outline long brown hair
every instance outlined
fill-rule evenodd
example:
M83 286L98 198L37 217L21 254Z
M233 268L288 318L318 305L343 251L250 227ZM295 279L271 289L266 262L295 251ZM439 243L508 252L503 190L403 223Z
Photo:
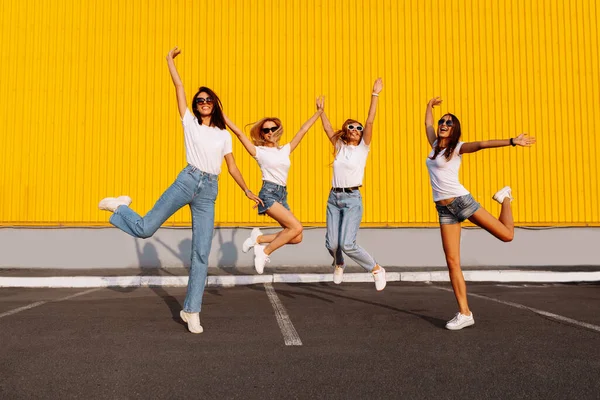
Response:
M452 126L452 133L449 139L449 144L445 147L446 151L445 156L447 161L450 161L454 153L454 151L460 139L461 133L461 129L460 122L456 116L450 113L448 113L443 115L440 119L446 116L451 117L453 123ZM438 136L434 150L434 154L429 158L434 160L444 148L443 149L440 145L441 140Z
M274 123L278 128L273 134L273 135L277 142L283 134L283 127L280 119L273 117L266 117L253 124L250 130L250 135L254 145L257 146L264 146L266 142L264 139L262 132L262 128L264 123L269 121Z
M345 144L347 144L347 136L349 132L348 129L348 125L353 124L358 124L362 126L364 125L360 122L352 119L347 119L340 130L336 131L331 141L335 144L333 154L334 158L336 157L338 149L337 146L338 141L341 140ZM360 133L361 137L359 143L362 139L362 137L364 130Z
M196 106L195 101L199 94L203 92L209 94L207 95L213 99L213 110L211 115L210 126L215 126L220 129L225 130L226 126L223 115L222 108L222 104L219 98L215 92L210 89L203 86L198 89L192 100L192 110L198 121L201 125L202 117Z

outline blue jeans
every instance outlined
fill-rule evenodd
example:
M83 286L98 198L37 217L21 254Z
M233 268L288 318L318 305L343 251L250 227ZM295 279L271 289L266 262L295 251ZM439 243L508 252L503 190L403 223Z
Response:
M287 187L276 184L272 182L267 181L263 181L263 184L258 196L263 202L264 206L260 204L258 206L258 212L260 215L265 214L268 209L276 202L281 203L287 210L291 210L287 202Z
M439 224L455 224L460 223L469 218L481 207L479 203L475 201L471 194L470 194L457 197L450 203L444 206L436 204L436 208L438 212L439 220Z
M375 260L364 249L357 245L356 238L360 225L363 211L362 198L361 194L359 190L354 190L350 192L334 192L332 189L328 199L326 217L327 224L326 235L326 246L330 253L334 258L334 265L344 265L343 252L363 268L368 271L372 271L376 264Z
M162 195L153 207L143 218L127 206L119 206L110 219L111 224L134 237L141 238L150 238L168 218L185 205L189 204L192 216L192 250L191 265L186 297L184 303L183 310L191 313L200 312L206 281L208 265L208 259L211 248L214 225L214 206L218 191L218 176L203 172L188 164L179 174L176 180Z

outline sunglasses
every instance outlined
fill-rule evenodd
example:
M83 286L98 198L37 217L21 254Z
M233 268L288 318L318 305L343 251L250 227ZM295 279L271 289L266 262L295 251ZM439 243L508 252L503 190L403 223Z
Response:
M261 129L262 133L267 134L270 132L274 132L278 130L280 128L277 126L269 128L263 128Z
M350 130L356 130L360 132L363 131L363 127L359 125L348 125L347 129Z
M194 101L195 104L202 104L206 103L207 104L211 104L213 103L213 99L210 97L205 98L199 97L197 97Z
M439 125L443 125L444 124L451 127L453 125L453 121L450 119L440 119L438 122Z

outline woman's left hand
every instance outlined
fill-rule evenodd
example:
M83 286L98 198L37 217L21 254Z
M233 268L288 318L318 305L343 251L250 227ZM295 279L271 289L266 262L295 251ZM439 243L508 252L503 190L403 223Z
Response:
M383 83L382 78L377 78L375 82L374 83L373 89L373 93L379 94L382 91L383 87Z
M249 190L245 192L245 193L247 197L255 202L255 205L252 207L255 209L257 208L259 204L264 205L263 201L256 195Z
M317 112L323 112L324 110L324 104L325 96L319 96L316 101L316 104Z
M519 146L525 147L529 147L537 142L535 137L529 137L527 134L523 133L522 134L513 139L513 143Z

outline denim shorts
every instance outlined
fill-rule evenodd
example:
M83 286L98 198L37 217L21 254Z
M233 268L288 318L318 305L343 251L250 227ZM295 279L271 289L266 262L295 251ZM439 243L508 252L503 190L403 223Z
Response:
M291 210L287 202L287 188L283 186L267 181L263 181L263 185L258 195L259 198L263 201L264 205L259 204L258 209L258 213L261 215L265 214L268 209L276 202L281 203L287 210Z
M470 193L456 198L450 203L444 206L436 204L436 208L438 212L440 224L454 224L462 222L472 216L481 206L472 196Z

